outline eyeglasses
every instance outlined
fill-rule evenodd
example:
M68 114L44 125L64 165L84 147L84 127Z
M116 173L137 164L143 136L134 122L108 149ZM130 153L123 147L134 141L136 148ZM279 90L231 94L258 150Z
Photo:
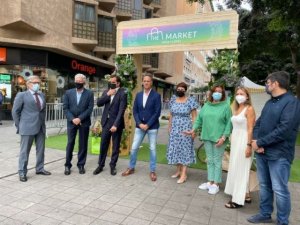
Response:
M178 91L185 91L185 89L180 89L182 88L178 89L176 90Z

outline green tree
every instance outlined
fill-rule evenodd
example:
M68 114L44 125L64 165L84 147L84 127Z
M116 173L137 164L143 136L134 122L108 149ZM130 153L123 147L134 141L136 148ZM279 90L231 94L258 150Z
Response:
M300 0L288 0L284 1L278 0L246 0L251 5L252 10L248 11L241 8L242 0L225 0L227 7L236 10L239 14L239 32L238 47L240 54L238 59L241 73L246 75L255 81L262 81L268 73L278 70L287 70L291 75L292 84L295 86L297 97L300 98L300 18ZM188 0L189 3L198 2L203 5L205 1L199 0Z

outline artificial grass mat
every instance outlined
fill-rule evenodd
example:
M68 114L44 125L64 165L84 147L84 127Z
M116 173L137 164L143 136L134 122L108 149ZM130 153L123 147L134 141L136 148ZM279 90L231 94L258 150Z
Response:
M65 134L61 134L63 135L51 136L46 139L46 147L65 151L66 147L67 139L67 135ZM290 181L292 182L296 182L300 183L300 159L295 159L292 165L291 172ZM162 144L158 144L157 147L157 163L162 164L167 164L166 154L166 150L167 146ZM143 143L141 148L139 150L138 157L138 161L149 161L149 144L145 143ZM201 169L206 170L206 164L203 162L205 158L205 153L204 149L200 149L199 155L201 160L200 162L197 157L197 163L195 164L190 165L191 168ZM78 140L76 140L74 151L77 152L78 148ZM89 138L88 152L90 152L91 144L91 138ZM130 157L128 156L120 156L120 158L128 159ZM300 143L300 135L298 135L299 141Z
M67 137L66 133L61 135L51 136L46 139L46 143L45 144L47 148L51 148L65 151L67 142ZM167 146L162 144L157 144L157 163L162 164L167 164L166 154L166 150ZM139 151L137 160L140 161L149 161L149 144L147 143L142 143L142 145ZM201 161L199 161L197 158L197 163L190 166L192 168L202 169L206 170L206 164L202 162L205 158L205 152L202 148L199 153L200 157ZM78 135L77 134L74 150L76 153L78 150ZM90 154L91 146L91 138L89 138L88 151ZM129 156L120 156L120 158L129 159Z

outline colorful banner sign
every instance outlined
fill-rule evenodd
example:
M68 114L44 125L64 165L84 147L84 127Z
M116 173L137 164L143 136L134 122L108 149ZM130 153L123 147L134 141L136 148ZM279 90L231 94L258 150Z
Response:
M124 29L122 36L122 47L129 47L152 46L174 44L201 43L211 41L215 41L228 40L230 37L230 20L222 20L224 21L204 22L196 22L187 24L171 25L160 26L131 29Z
M166 17L151 19L126 21L119 23L117 29L117 54L127 54L161 52L187 51L192 50L205 50L229 48L237 48L238 24L238 14L234 11L225 11L219 12L204 13L192 15L181 15L173 17Z

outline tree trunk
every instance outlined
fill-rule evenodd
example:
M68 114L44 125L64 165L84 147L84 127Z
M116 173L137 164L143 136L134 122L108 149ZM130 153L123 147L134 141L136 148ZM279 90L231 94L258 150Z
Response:
M298 48L296 47L291 47L290 49L291 53L293 66L295 70L297 77L296 94L298 99L300 99L300 65L297 61L297 52Z

